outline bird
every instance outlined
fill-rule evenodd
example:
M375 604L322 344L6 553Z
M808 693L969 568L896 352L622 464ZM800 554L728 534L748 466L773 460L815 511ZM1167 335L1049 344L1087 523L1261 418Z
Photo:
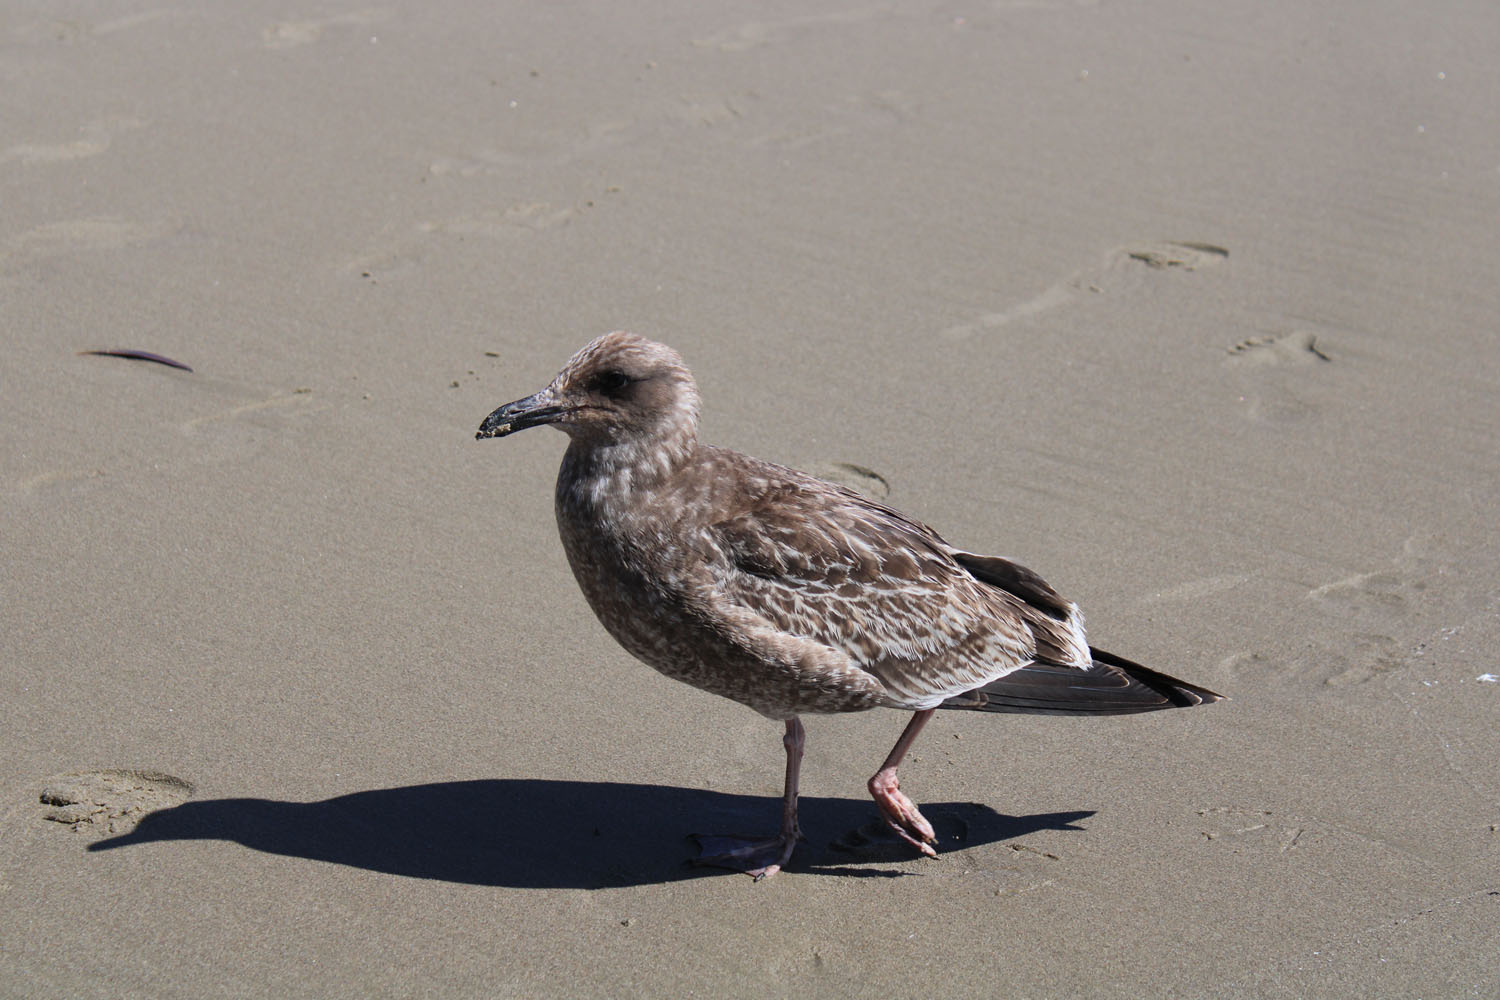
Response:
M934 828L900 787L897 768L931 716L939 709L1076 716L1125 714L1214 703L1224 696L1089 646L1080 611L1037 574L1009 558L974 554L949 544L935 530L876 500L801 472L699 440L700 394L692 374L676 350L633 333L617 331L599 336L574 354L544 389L494 409L482 421L475 439L499 438L547 424L569 435L553 493L557 528L575 579L602 626L627 652L664 675L742 704L784 726L785 774L780 829L765 837L701 836L699 863L747 873L758 881L785 868L802 838L796 803L806 733L800 716L893 708L914 714L867 787L888 827L916 852L936 857Z

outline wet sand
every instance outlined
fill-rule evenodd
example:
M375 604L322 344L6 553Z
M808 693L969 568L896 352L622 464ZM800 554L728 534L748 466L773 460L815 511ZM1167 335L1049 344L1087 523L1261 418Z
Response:
M76 4L54 21L18 7L0 15L0 292L8 353L0 374L0 681L0 993L18 996L1487 996L1500 991L1499 557L1493 515L1500 480L1499 213L1500 14L1485 4L918 3L520 7L439 2L418 7ZM780 726L654 674L614 646L578 595L555 534L550 491L565 438L548 430L477 444L472 431L490 408L539 388L577 346L619 327L674 345L699 377L706 439L873 489L963 547L1020 559L1084 607L1094 644L1232 696L1228 704L1110 721L939 714L901 772L942 838L935 862L869 840L865 783L906 721L894 711L808 719L803 849L770 881L687 867L690 832L771 829L781 780ZM193 372L80 350L150 350Z

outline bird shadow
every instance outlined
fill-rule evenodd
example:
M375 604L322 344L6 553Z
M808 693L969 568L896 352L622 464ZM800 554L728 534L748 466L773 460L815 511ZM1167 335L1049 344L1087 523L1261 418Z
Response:
M771 832L779 820L780 799L657 785L528 779L494 779L437 783L363 791L315 802L233 798L189 802L146 815L132 831L90 844L94 852L165 841L222 839L268 853L315 860L403 876L468 884L530 888L592 888L661 883L723 871L690 865L686 831ZM809 840L800 846L786 870L828 874L893 877L913 873L876 866L914 860L917 852L884 831L869 800L803 797L800 802L801 825ZM937 831L940 852L951 853L1044 830L1075 830L1093 811L1007 816L975 803L929 803L922 808Z

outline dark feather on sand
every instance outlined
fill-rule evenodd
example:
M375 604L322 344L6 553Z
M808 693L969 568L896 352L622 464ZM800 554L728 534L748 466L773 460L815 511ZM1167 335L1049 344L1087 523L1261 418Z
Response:
M191 367L183 363L156 353L134 349L92 349L77 352L81 355L90 355L114 357L151 362L189 372L194 371Z

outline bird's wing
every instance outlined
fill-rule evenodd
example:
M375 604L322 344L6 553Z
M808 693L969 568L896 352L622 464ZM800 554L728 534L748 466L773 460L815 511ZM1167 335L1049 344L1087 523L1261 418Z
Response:
M1093 669L1085 672L1041 662L1030 664L980 688L945 701L943 707L1007 713L1064 715L1112 715L1137 713L1177 707L1192 707L1226 699L1221 695L1101 650L1093 649Z
M766 618L780 629L842 650L854 664L878 678L898 704L915 708L932 707L948 697L983 685L1042 656L1070 665L1079 665L1068 647L1083 644L1081 626L1076 631L1077 643L1060 643L1046 625L1077 614L1075 609L1027 570L1012 563L957 553L930 529L862 496L821 482L789 478L773 484L734 513L709 527L713 581L723 597ZM978 561L975 569L960 560Z

